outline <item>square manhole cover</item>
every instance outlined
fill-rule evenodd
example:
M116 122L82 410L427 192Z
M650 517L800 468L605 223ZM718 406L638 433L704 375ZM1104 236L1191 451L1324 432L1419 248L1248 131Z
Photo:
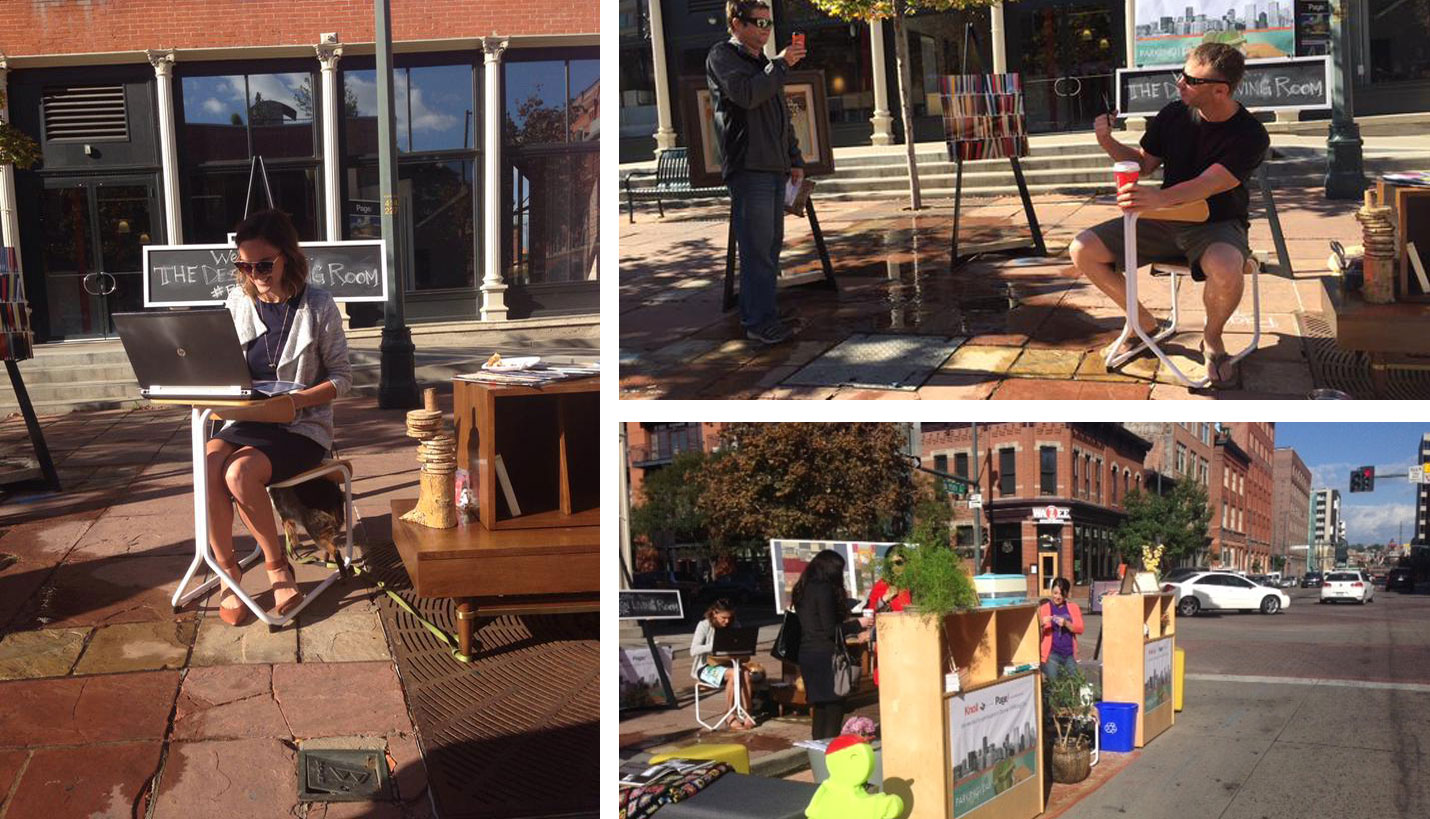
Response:
M855 334L826 352L786 379L783 383L792 386L853 386L914 391L927 380L934 370L944 363L966 339L959 337L877 334Z
M391 799L390 779L384 753L377 750L325 750L300 750L298 756L299 800L307 802L386 801Z

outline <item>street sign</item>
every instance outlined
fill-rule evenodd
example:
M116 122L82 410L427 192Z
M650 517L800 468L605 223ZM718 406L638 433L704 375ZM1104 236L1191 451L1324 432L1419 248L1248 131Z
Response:
M961 496L967 494L967 484L950 478L944 478L943 483L945 492L950 495Z
M978 509L983 507L983 501L981 493L971 494L968 501L970 509Z
M1416 484L1430 484L1430 462L1419 466L1412 466L1409 470L1409 482Z

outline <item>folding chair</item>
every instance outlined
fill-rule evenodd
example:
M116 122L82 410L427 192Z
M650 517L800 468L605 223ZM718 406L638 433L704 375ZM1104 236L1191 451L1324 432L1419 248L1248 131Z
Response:
M1210 384L1210 375L1194 381L1182 372L1161 349L1160 343L1177 331L1178 313L1177 277L1191 272L1187 265L1155 260L1151 262L1154 276L1158 271L1170 275L1171 291L1171 316L1168 325L1154 336L1149 336L1141 327L1137 290L1137 275L1138 268L1136 225L1139 213L1124 213L1124 269L1126 284L1127 317L1122 332L1105 356L1105 366L1113 370L1144 350L1151 350L1188 388L1201 388ZM1204 199L1183 205L1144 213L1139 217L1166 221L1203 222L1209 217L1209 209ZM1259 280L1260 264L1253 257L1246 262L1251 269L1253 308L1253 334L1250 345L1229 359L1229 363L1235 364L1258 348L1261 329L1259 294ZM1120 354L1116 352L1133 332L1142 342Z
M711 731L716 731L729 719L734 709L727 710L719 720L712 725L703 719L700 712L701 688L717 693L724 690L724 685L713 686L697 678L695 682L695 714L697 723Z
M330 480L340 475L344 483L345 511L344 527L346 535L346 545L340 573L351 566L353 529L351 476L351 463L345 459L332 457L324 461L320 465L284 481L268 485L267 488L271 503L273 490L293 487L313 479L327 476ZM290 539L287 550L291 553L296 545ZM274 503L274 511L276 517L278 511Z

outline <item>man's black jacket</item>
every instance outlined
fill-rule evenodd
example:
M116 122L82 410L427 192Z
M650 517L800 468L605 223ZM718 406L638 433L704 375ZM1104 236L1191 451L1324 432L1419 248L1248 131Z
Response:
M707 57L706 68L707 84L712 96L716 132L723 153L722 177L727 180L737 171L745 170L787 173L791 167L804 167L783 94L784 78L788 68L783 60L770 60L762 54L752 55L733 38L713 46Z

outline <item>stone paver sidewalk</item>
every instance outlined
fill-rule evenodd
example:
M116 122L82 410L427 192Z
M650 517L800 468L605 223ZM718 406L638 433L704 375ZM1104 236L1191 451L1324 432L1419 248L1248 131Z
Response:
M1261 348L1242 363L1242 389L1217 393L1187 390L1153 357L1145 355L1117 372L1106 372L1098 353L1120 333L1123 317L1112 301L1071 272L1067 257L1021 261L999 256L983 257L950 271L951 204L942 202L913 215L896 200L821 203L820 221L839 280L838 293L810 285L781 289L780 302L807 325L795 342L768 349L743 338L736 311L721 313L727 205L672 209L664 220L642 210L633 226L622 219L620 238L621 398L894 398L898 399L1233 398L1304 398L1315 386L1299 315L1319 312L1330 238L1358 244L1359 227L1350 214L1359 203L1325 201L1320 189L1284 189L1274 194L1295 275L1278 270L1268 222L1259 215L1259 197L1253 203L1251 245L1273 261L1261 276ZM956 351L913 390L875 390L836 385L791 386L790 377L843 340L861 332L949 338ZM1078 231L1117 214L1110 196L1036 195L1035 206L1050 253L1061 255ZM965 247L981 238L1027 232L1021 206L1016 196L965 203L961 240ZM1196 378L1204 372L1198 345L1204 320L1201 285L1186 283L1179 293L1181 331L1164 347L1183 370ZM786 223L785 276L796 276L819 269L808 224L792 217ZM1241 350L1252 338L1250 287L1227 329L1228 348ZM1149 279L1143 271L1143 301L1155 314L1166 315L1171 302L1166 278Z
M215 616L216 593L174 613L169 600L194 551L187 412L140 409L62 415L41 419L66 491L0 494L0 814L7 819L52 819L63 816L190 816L433 817L427 770L370 585L359 579L340 580L304 610L297 625L272 633L257 619L234 629ZM386 514L390 498L414 493L417 475L412 441L404 436L402 411L377 411L368 397L339 400L339 449L355 463L356 543L366 547L361 520ZM398 795L394 801L298 805L296 775L297 750L316 747L367 748L385 752ZM16 416L0 423L0 450L30 454L23 424ZM243 587L263 605L273 605L262 564L245 572ZM310 589L327 572L320 567L299 565L299 585ZM240 523L235 524L237 547L243 555L255 547Z

